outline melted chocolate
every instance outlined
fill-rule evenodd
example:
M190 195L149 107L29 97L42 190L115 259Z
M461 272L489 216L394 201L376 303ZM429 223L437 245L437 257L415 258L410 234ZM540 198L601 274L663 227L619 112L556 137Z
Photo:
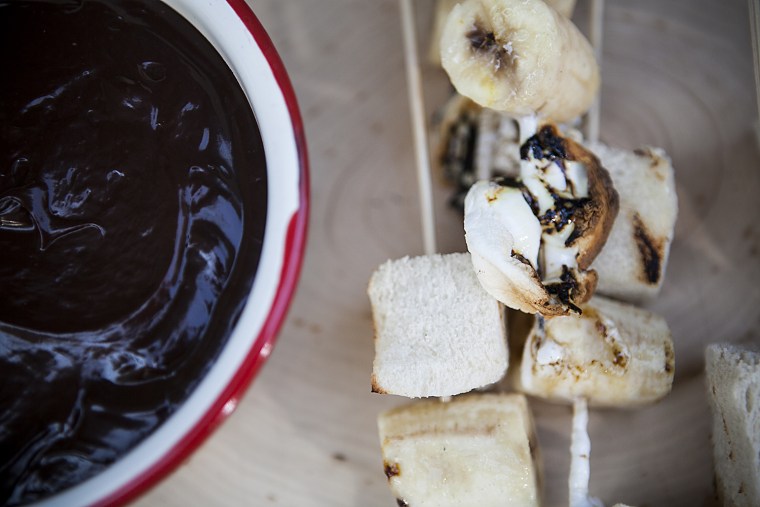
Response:
M556 193L551 193L554 203L554 208L549 209L546 213L537 217L544 230L554 228L555 232L560 232L564 227L573 222L574 217L577 211L583 207L589 202L588 198L569 199L562 197ZM569 246L577 237L577 235L566 241L566 246Z
M545 125L535 134L528 139L520 148L520 155L522 160L528 160L531 153L534 159L563 160L573 160L568 155L564 138L560 135L555 127L551 125Z
M565 265L563 265L560 277L560 282L546 284L545 287L548 293L558 298L560 302L568 306L573 311L580 315L582 314L582 310L572 302L575 298L575 294L577 290L578 283L572 271Z
M14 505L39 499L98 473L154 431L188 397L218 355L241 311L258 266L266 214L266 167L260 133L247 100L230 69L204 37L175 12L155 0L0 1L3 78L0 82L0 417L0 504Z

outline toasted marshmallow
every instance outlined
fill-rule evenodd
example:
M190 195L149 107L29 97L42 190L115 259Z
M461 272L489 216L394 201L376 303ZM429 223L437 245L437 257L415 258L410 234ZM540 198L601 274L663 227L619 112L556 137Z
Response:
M537 266L541 234L541 226L520 189L487 181L479 181L472 187L465 200L465 228L468 239L468 247L472 242L472 248L489 261L504 270L509 270L508 259L503 252L508 252L510 257L520 256L529 262L533 268Z
M548 296L537 274L538 256L541 233L541 226L519 189L500 185L494 182L481 181L472 186L465 200L465 215L464 220L465 238L479 282L488 293L509 307L532 313L537 312L535 301L548 300Z
M605 242L618 208L617 195L606 172L592 155L572 140L560 136L554 126L544 126L521 146L520 179L504 178L497 182L481 181L472 186L465 200L465 237L479 280L487 292L509 307L529 313L540 313L544 315L564 315L580 311L577 305L591 298L596 285L596 272L587 269Z
M520 177L537 204L539 220L542 226L542 279L546 281L560 278L564 267L570 270L578 270L578 247L572 244L572 235L576 228L573 215L576 208L582 205L583 200L588 198L588 177L585 165L580 162L566 159L563 148L554 148L555 139L547 141L533 138L521 148L522 158L520 165Z
M644 148L631 151L612 147L599 143L592 143L587 146L600 160L612 179L619 194L619 212L604 247L593 262L592 267L598 274L598 293L628 302L638 302L656 297L662 287L677 216L678 207L673 166L667 154L659 148ZM457 184L457 192L451 202L460 208L465 194L475 180L499 177L520 178L520 146L514 120L508 116L473 106L471 102L458 96L446 107L449 112L446 134L441 137L443 146L477 146L466 157L462 156L457 165L448 159L440 158L446 178ZM565 179L573 184L576 195L591 194L587 168L579 162L565 160ZM565 137L581 143L583 137L575 130L562 131ZM450 126L466 121L474 127L470 129L454 129ZM555 186L562 180L551 180Z

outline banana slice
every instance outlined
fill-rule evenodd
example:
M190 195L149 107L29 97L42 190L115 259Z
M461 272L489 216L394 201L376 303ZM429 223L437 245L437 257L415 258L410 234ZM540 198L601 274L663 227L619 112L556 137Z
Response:
M665 396L671 389L674 372L674 349L668 325L662 317L634 306L596 296L582 307L582 316L556 317L536 320L526 342L517 380L517 389L525 393L554 400L571 401L580 397L587 398L591 405L623 407L632 407L655 401Z
M445 24L441 41L441 61L457 91L484 106L518 116L538 115L556 122L566 122L575 118L587 110L593 102L599 87L599 70L590 44L572 23L541 0L466 0L453 8Z
M588 268L605 243L618 211L618 196L606 171L592 154L571 140L560 136L554 126L543 127L521 147L520 178L495 182L481 181L472 186L466 197L464 219L465 238L480 283L488 293L511 308L544 315L564 315L581 312L578 305L588 300L596 288L597 274Z
M440 66L440 45L441 35L448 15L452 9L460 0L437 0L434 11L433 16L431 33L428 51L428 61L434 65Z
M524 396L513 394L481 394L458 397L447 403L436 401L424 401L391 410L380 415L378 422L385 472L399 506L430 507L459 507L469 505L482 507L521 506L540 506L539 474L536 439L531 416Z
M447 18L452 9L461 0L437 0L433 15L431 35L428 51L428 61L434 65L440 66L441 62L440 58L441 56L440 45L441 37L445 24ZM548 5L567 18L571 18L575 8L576 0L545 0Z

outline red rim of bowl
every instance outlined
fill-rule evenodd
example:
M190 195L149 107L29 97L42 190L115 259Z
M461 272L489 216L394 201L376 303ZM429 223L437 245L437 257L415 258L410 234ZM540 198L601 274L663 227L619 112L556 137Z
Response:
M244 0L226 0L253 37L268 63L282 93L292 122L299 163L299 206L291 218L287 229L284 259L278 287L268 316L258 336L239 369L205 413L178 443L159 460L113 492L96 502L95 506L122 505L136 498L147 491L181 464L231 414L247 388L266 360L276 340L277 334L283 323L295 291L303 260L306 242L309 202L308 160L302 120L293 88L283 64L272 42L261 23Z

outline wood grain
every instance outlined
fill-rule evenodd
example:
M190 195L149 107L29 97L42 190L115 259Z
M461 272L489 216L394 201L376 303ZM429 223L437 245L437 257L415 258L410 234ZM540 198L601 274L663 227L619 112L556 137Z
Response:
M422 253L422 247L399 17L396 0L251 0L251 4L272 37L291 75L304 115L312 169L312 211L308 249L299 290L272 357L234 414L184 466L135 505L218 505L366 507L396 505L385 483L375 421L378 413L405 400L370 394L369 379L373 354L372 325L365 284L374 268L386 259ZM662 146L672 155L681 209L663 293L650 307L664 315L672 328L676 349L676 378L672 394L659 404L637 411L591 410L591 492L610 504L689 506L713 503L709 422L702 371L704 345L716 341L760 341L760 159L754 137L756 110L746 1L608 0L605 12L601 139L610 144L631 149L643 145ZM571 407L533 401L544 463L547 506L566 505ZM439 246L444 251L463 250L461 217L446 207L447 188L435 186ZM430 66L423 72L429 114L444 101L449 88L442 71ZM417 1L421 33L425 33L431 1Z

